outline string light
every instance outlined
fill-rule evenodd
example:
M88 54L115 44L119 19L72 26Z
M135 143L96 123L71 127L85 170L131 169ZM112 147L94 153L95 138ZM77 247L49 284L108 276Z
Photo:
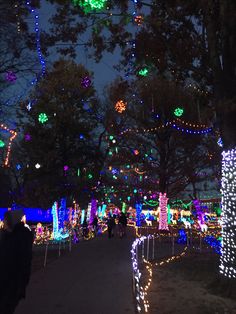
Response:
M236 204L236 149L232 149L227 151L223 151L222 156L222 187L221 191L222 195L222 254L220 260L220 271L225 277L232 278L236 278L236 241L235 237L236 229L236 210L235 212Z
M6 126L3 124L1 124L0 127L0 129L2 129L10 133L11 135L9 139L8 145L7 148L6 156L4 162L4 166L8 166L9 162L9 159L11 150L11 146L13 141L16 137L17 136L17 132L14 131L10 129Z
M147 68L142 68L144 69L140 69L138 73L141 77L142 76L146 77L147 76L149 71L148 70Z
M17 78L15 73L12 71L8 71L6 74L6 80L9 82L14 83L15 82Z
M87 75L86 77L82 78L81 82L81 86L84 88L87 88L91 86L91 80Z

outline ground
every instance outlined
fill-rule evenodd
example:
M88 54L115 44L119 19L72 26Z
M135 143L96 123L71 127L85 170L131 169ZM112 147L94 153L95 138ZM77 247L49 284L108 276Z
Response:
M236 290L231 291L231 297L226 297L228 293L227 289L220 289L218 273L218 262L219 256L210 251L200 253L195 251L178 260L160 267L161 266L153 266L153 278L151 287L149 292L150 312L152 314L156 313L167 314L236 314Z

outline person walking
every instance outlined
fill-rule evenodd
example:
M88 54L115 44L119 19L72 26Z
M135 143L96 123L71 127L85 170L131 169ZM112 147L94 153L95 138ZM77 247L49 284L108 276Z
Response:
M33 235L31 231L21 220L23 216L22 211L10 211L5 213L4 220L4 229L2 232L0 243L0 276L1 280L0 289L0 314L13 314L20 300L26 296L26 288L29 282L31 271L32 249L33 239Z
M108 231L108 238L110 238L114 236L114 229L116 225L114 217L111 215L109 215L109 217L107 221Z
M120 238L123 238L121 237L126 236L126 229L127 223L127 219L126 215L122 212L120 215L119 220L119 226Z

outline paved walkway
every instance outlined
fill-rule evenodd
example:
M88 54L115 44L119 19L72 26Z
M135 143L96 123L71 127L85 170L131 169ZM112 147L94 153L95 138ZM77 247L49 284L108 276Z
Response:
M122 239L116 238L108 239L106 234L101 237L88 241L80 242L71 252L48 265L45 269L42 269L32 274L31 280L27 290L27 298L21 302L16 310L16 314L125 314L134 313L134 306L132 292L132 280L131 257L130 251L132 240L132 236Z

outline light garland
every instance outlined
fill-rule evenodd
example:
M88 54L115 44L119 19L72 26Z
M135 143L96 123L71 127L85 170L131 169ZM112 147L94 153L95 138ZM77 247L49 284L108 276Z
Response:
M222 195L222 254L220 260L220 273L229 278L236 278L236 214L236 148L227 151L223 151L222 156L222 187L221 191Z
M11 150L11 146L13 141L16 137L17 136L17 132L14 131L10 129L6 126L3 124L1 124L0 127L0 129L2 129L10 133L11 135L10 139L9 137L9 141L8 143L6 156L4 162L4 166L8 166L9 162L9 159Z
M17 79L16 74L12 71L8 71L6 74L6 80L9 82L14 83Z

